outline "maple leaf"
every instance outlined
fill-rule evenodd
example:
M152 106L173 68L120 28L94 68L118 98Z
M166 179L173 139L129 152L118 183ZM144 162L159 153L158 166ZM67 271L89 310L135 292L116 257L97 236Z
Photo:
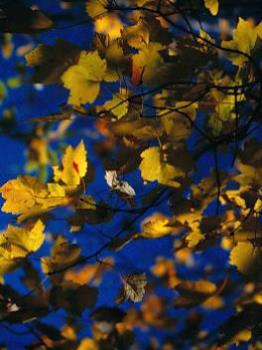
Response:
M251 55L253 49L254 49L257 42L258 38L262 39L262 22L256 26L251 22L247 20L245 20L240 17L237 26L233 31L233 40L229 41L222 41L222 47L240 51L248 55ZM242 55L237 53L236 54L232 53L226 53L234 65L241 67L248 61L248 57Z
M172 165L167 163L165 159L165 154L160 147L150 147L141 153L142 162L140 163L139 170L140 168L142 178L146 181L157 181L161 184L174 187L181 187L180 183L174 180L174 178L185 175L181 169L177 168Z
M81 180L86 174L88 166L87 159L87 151L82 140L74 149L70 144L66 149L64 155L62 159L62 170L57 166L53 166L54 176L54 180L57 182L62 181L71 191L77 188L81 181Z
M74 105L79 106L82 104L94 102L98 95L100 90L100 84L103 80L105 76L106 70L107 65L105 60L101 59L97 51L91 52L82 51L79 60L77 64L73 65L67 69L61 78L63 83L66 88L70 90L70 95L67 103Z
M142 49L136 54L132 56L132 77L137 76L142 76L142 79L145 84L151 86L155 85L157 83L159 68L163 65L164 61L159 52L164 48L160 43L150 43Z
M2 232L0 236L0 278L4 275L3 274L16 268L18 264L18 259L24 258L29 254L36 251L40 248L44 241L44 224L39 220L32 226L24 227L19 227L8 225L6 231Z
M48 211L58 206L68 205L69 201L69 197L66 196L63 188L58 184L52 184L45 185L35 178L31 176L18 176L18 178L10 180L0 188L0 192L5 200L6 200L1 209L3 212L15 214L21 214L18 219L18 223L30 217L39 216Z

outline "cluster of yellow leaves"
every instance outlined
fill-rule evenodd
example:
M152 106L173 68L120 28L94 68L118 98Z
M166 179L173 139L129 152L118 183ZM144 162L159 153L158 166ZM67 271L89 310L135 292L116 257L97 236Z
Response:
M0 234L0 279L2 280L4 273L8 272L16 268L20 260L24 258L29 254L36 251L40 248L44 241L44 225L39 219L33 226L29 225L24 228L9 225L6 230Z
M20 176L16 179L10 180L0 188L0 192L5 200L5 202L2 207L2 212L11 213L16 215L20 215L18 219L20 222L33 216L38 216L59 206L69 205L72 201L73 195L78 189L79 185L86 174L87 168L86 150L83 142L81 141L75 149L68 145L62 160L62 168L54 167L54 178L55 182L51 182L46 185L41 182L36 178L31 176Z

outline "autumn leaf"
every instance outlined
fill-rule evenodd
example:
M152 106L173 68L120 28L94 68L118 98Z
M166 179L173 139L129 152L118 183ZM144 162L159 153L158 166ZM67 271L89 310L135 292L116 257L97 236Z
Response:
M58 39L54 45L40 44L26 55L25 57L28 65L35 68L33 77L33 81L36 83L52 84L61 82L61 76L72 64L76 63L79 58L80 53L80 49L76 46L72 44L61 39Z
M161 184L173 187L180 187L180 183L174 180L177 177L183 176L184 172L180 169L176 168L170 164L169 165L165 159L165 152L162 151L160 147L150 147L141 153L142 162L140 163L139 170L140 168L142 178L146 181L157 181Z
M77 348L77 350L97 350L99 349L97 344L94 339L89 338L85 338L81 341L80 345Z
M125 27L123 31L122 32L122 38L126 40L130 46L135 48L137 49L141 49L149 44L150 34L149 29L147 24L143 18L142 18L134 25Z
M106 102L103 107L105 110L110 112L114 115L119 119L123 117L128 111L128 106L129 104L127 98L128 98L128 94L126 90L122 89L119 92L114 94L112 100Z
M77 64L73 65L66 70L61 79L65 87L70 90L70 95L67 103L74 105L79 106L86 103L91 103L95 101L99 93L100 89L100 84L103 80L105 76L106 70L107 65L105 60L101 59L97 51L90 52L82 51L79 60Z
M123 280L123 286L119 294L116 299L116 302L119 303L129 300L129 299L135 303L137 302L141 302L144 296L145 292L145 287L147 283L146 276L145 272L140 274L133 274L126 276Z
M108 11L106 10L107 0L103 0L99 1L95 0L91 0L87 2L86 9L87 12L90 17L95 19L104 14Z
M81 180L86 174L88 166L87 159L87 151L82 140L75 149L69 145L66 149L64 155L62 159L62 169L59 169L58 166L53 167L54 173L54 180L57 182L61 181L63 183L71 190L73 190L77 188L81 182Z
M256 26L251 22L247 20L245 20L240 17L237 26L233 31L233 40L229 41L222 41L222 47L234 50L237 50L246 54L251 55L253 49L254 49L257 42L258 38L262 39L262 22ZM233 64L242 67L248 61L248 57L237 53L236 54L232 53L228 53L228 55Z
M24 258L29 254L36 251L40 248L44 241L44 224L39 220L32 226L24 227L19 227L8 225L7 229L0 236L0 261L1 265L0 272L0 276L2 277L4 273L14 269L18 266L18 259Z
M156 85L158 77L159 69L163 64L163 60L159 52L163 49L162 45L158 43L150 43L142 49L137 54L133 55L132 60L132 77L136 76L140 76L145 84L151 86Z
M247 241L242 241L244 242L238 242L236 246L231 250L230 257L230 264L236 266L239 271L244 274L247 275L251 276L260 272L262 264L262 255L261 251L259 247L254 247L251 242Z
M29 217L40 216L44 213L58 206L68 205L70 199L65 194L64 189L58 184L49 184L46 186L35 178L30 176L20 176L16 179L10 180L0 188L1 195L6 200L2 207L3 212L15 214L15 215L20 214L18 221L23 221L29 218Z
M218 12L219 8L219 0L204 0L205 7L208 9L213 16L216 16Z
M75 244L70 244L63 236L58 236L53 247L51 251L51 255L48 257L43 257L41 260L42 269L45 274L51 274L56 271L62 270L69 266L79 259L81 251L80 247Z
M103 264L97 263L93 264L89 264L85 266L81 269L76 271L72 270L68 270L65 274L65 280L74 283L82 285L87 284L93 283L93 285L97 286L101 283L103 276L103 274L114 266L114 262L112 258L106 258L103 260Z
M108 185L111 189L127 195L131 197L135 196L135 192L133 188L127 183L129 182L123 181L118 179L117 172L114 170L109 170L105 172L105 178Z
M172 226L170 226L171 222L170 218L165 215L161 213L154 213L154 214L148 217L141 223L141 227L142 231L141 236L144 238L158 238L162 237L166 235L172 234L173 230Z
M119 18L119 17L113 14L107 14L99 18L97 18L95 22L95 31L98 33L102 33L108 35L111 40L121 37L121 33L123 29L123 24Z
M114 122L109 125L109 130L114 134L118 136L132 136L139 140L151 140L156 138L162 135L163 131L160 124L158 120L151 120L144 118L140 118L137 120L130 121L123 118L118 121Z

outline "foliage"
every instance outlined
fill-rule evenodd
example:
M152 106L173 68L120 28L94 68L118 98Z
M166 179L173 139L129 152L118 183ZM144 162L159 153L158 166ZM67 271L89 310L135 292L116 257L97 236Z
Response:
M261 288L262 249L261 212L262 204L261 106L262 22L256 24L256 19L239 17L232 23L221 18L226 14L226 2L215 0L192 1L148 0L56 0L45 14L41 10L18 3L12 10L6 2L0 2L0 29L2 33L2 60L12 65L12 75L0 81L0 97L2 116L0 123L1 134L23 144L26 151L25 170L4 181L0 189L3 200L2 209L15 224L9 224L0 234L0 322L15 338L26 332L32 337L20 348L40 349L113 350L142 348L142 342L147 349L229 349L247 343L250 350L262 348L261 332L262 300ZM31 96L38 96L39 91L51 91L51 98L38 108L38 115L31 111L25 120L19 120L19 101L11 108L8 99L26 87L30 81ZM66 35L59 28L60 15L52 12L53 6L70 18L82 16L85 24L77 22L64 27ZM21 44L17 33L24 33L26 44ZM91 37L90 42L77 42L85 35ZM218 320L214 327L209 326L210 320ZM139 334L138 329L143 330L143 342ZM10 345L5 338L3 345Z

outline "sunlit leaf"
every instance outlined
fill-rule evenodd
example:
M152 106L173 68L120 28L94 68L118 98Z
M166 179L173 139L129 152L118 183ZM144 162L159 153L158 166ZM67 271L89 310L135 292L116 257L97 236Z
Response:
M233 31L233 40L229 41L222 41L222 47L240 51L248 55L250 55L256 44L258 38L262 39L262 22L256 26L249 20L245 20L240 17L237 26ZM228 53L228 55L231 59L232 63L240 67L241 67L248 61L248 57L245 56L238 53L234 54L235 53Z
M88 1L86 6L86 10L88 14L91 18L96 18L106 13L107 12L106 7L107 4L107 0L101 0L99 1L95 0L91 0L89 1Z
M213 16L216 16L218 12L219 6L219 0L204 0L205 6L210 12Z
M6 230L0 236L0 262L1 260L0 276L2 277L4 273L9 271L16 267L18 259L24 258L29 254L36 251L40 248L44 241L44 225L39 219L33 226L29 226L25 228L9 225Z
M146 218L141 224L142 234L141 232L142 237L147 238L158 238L162 237L166 235L172 234L173 230L173 229L170 222L170 218L165 215L161 213L154 213L154 214Z
M78 350L97 350L99 349L98 346L94 340L90 338L84 338L81 342L77 349Z
M74 283L82 285L92 283L97 286L101 283L103 275L107 270L113 268L114 264L114 261L110 258L106 258L108 259L104 259L104 263L102 264L97 263L95 264L91 264L87 265L81 269L76 271L72 270L68 270L65 274L65 280Z
M180 169L176 168L170 164L168 164L165 158L165 152L159 147L150 147L141 153L142 162L141 162L139 167L140 169L142 178L146 181L157 181L161 184L174 187L180 187L180 183L174 180L176 177L183 176L184 172Z
M103 59L101 59L97 51L87 53L89 52L82 51L79 59L78 63L68 68L62 76L62 80L65 87L70 90L70 95L67 103L74 105L79 106L82 104L94 102L98 95L100 90L100 84L103 80L105 76L106 70L106 61Z
M245 241L247 242L238 242L237 244L232 250L230 254L230 264L236 266L238 270L242 273L246 275L250 275L251 278L253 274L254 274L260 271L262 264L262 256L261 249L258 247L254 247L251 242Z
M119 119L125 115L127 113L128 109L128 99L127 101L128 96L127 91L123 89L121 90L113 96L112 100L106 102L103 107L114 115Z
M98 33L103 33L108 35L112 40L120 37L121 36L121 32L123 29L123 24L119 18L116 15L112 14L108 14L98 19L95 22L95 31Z

